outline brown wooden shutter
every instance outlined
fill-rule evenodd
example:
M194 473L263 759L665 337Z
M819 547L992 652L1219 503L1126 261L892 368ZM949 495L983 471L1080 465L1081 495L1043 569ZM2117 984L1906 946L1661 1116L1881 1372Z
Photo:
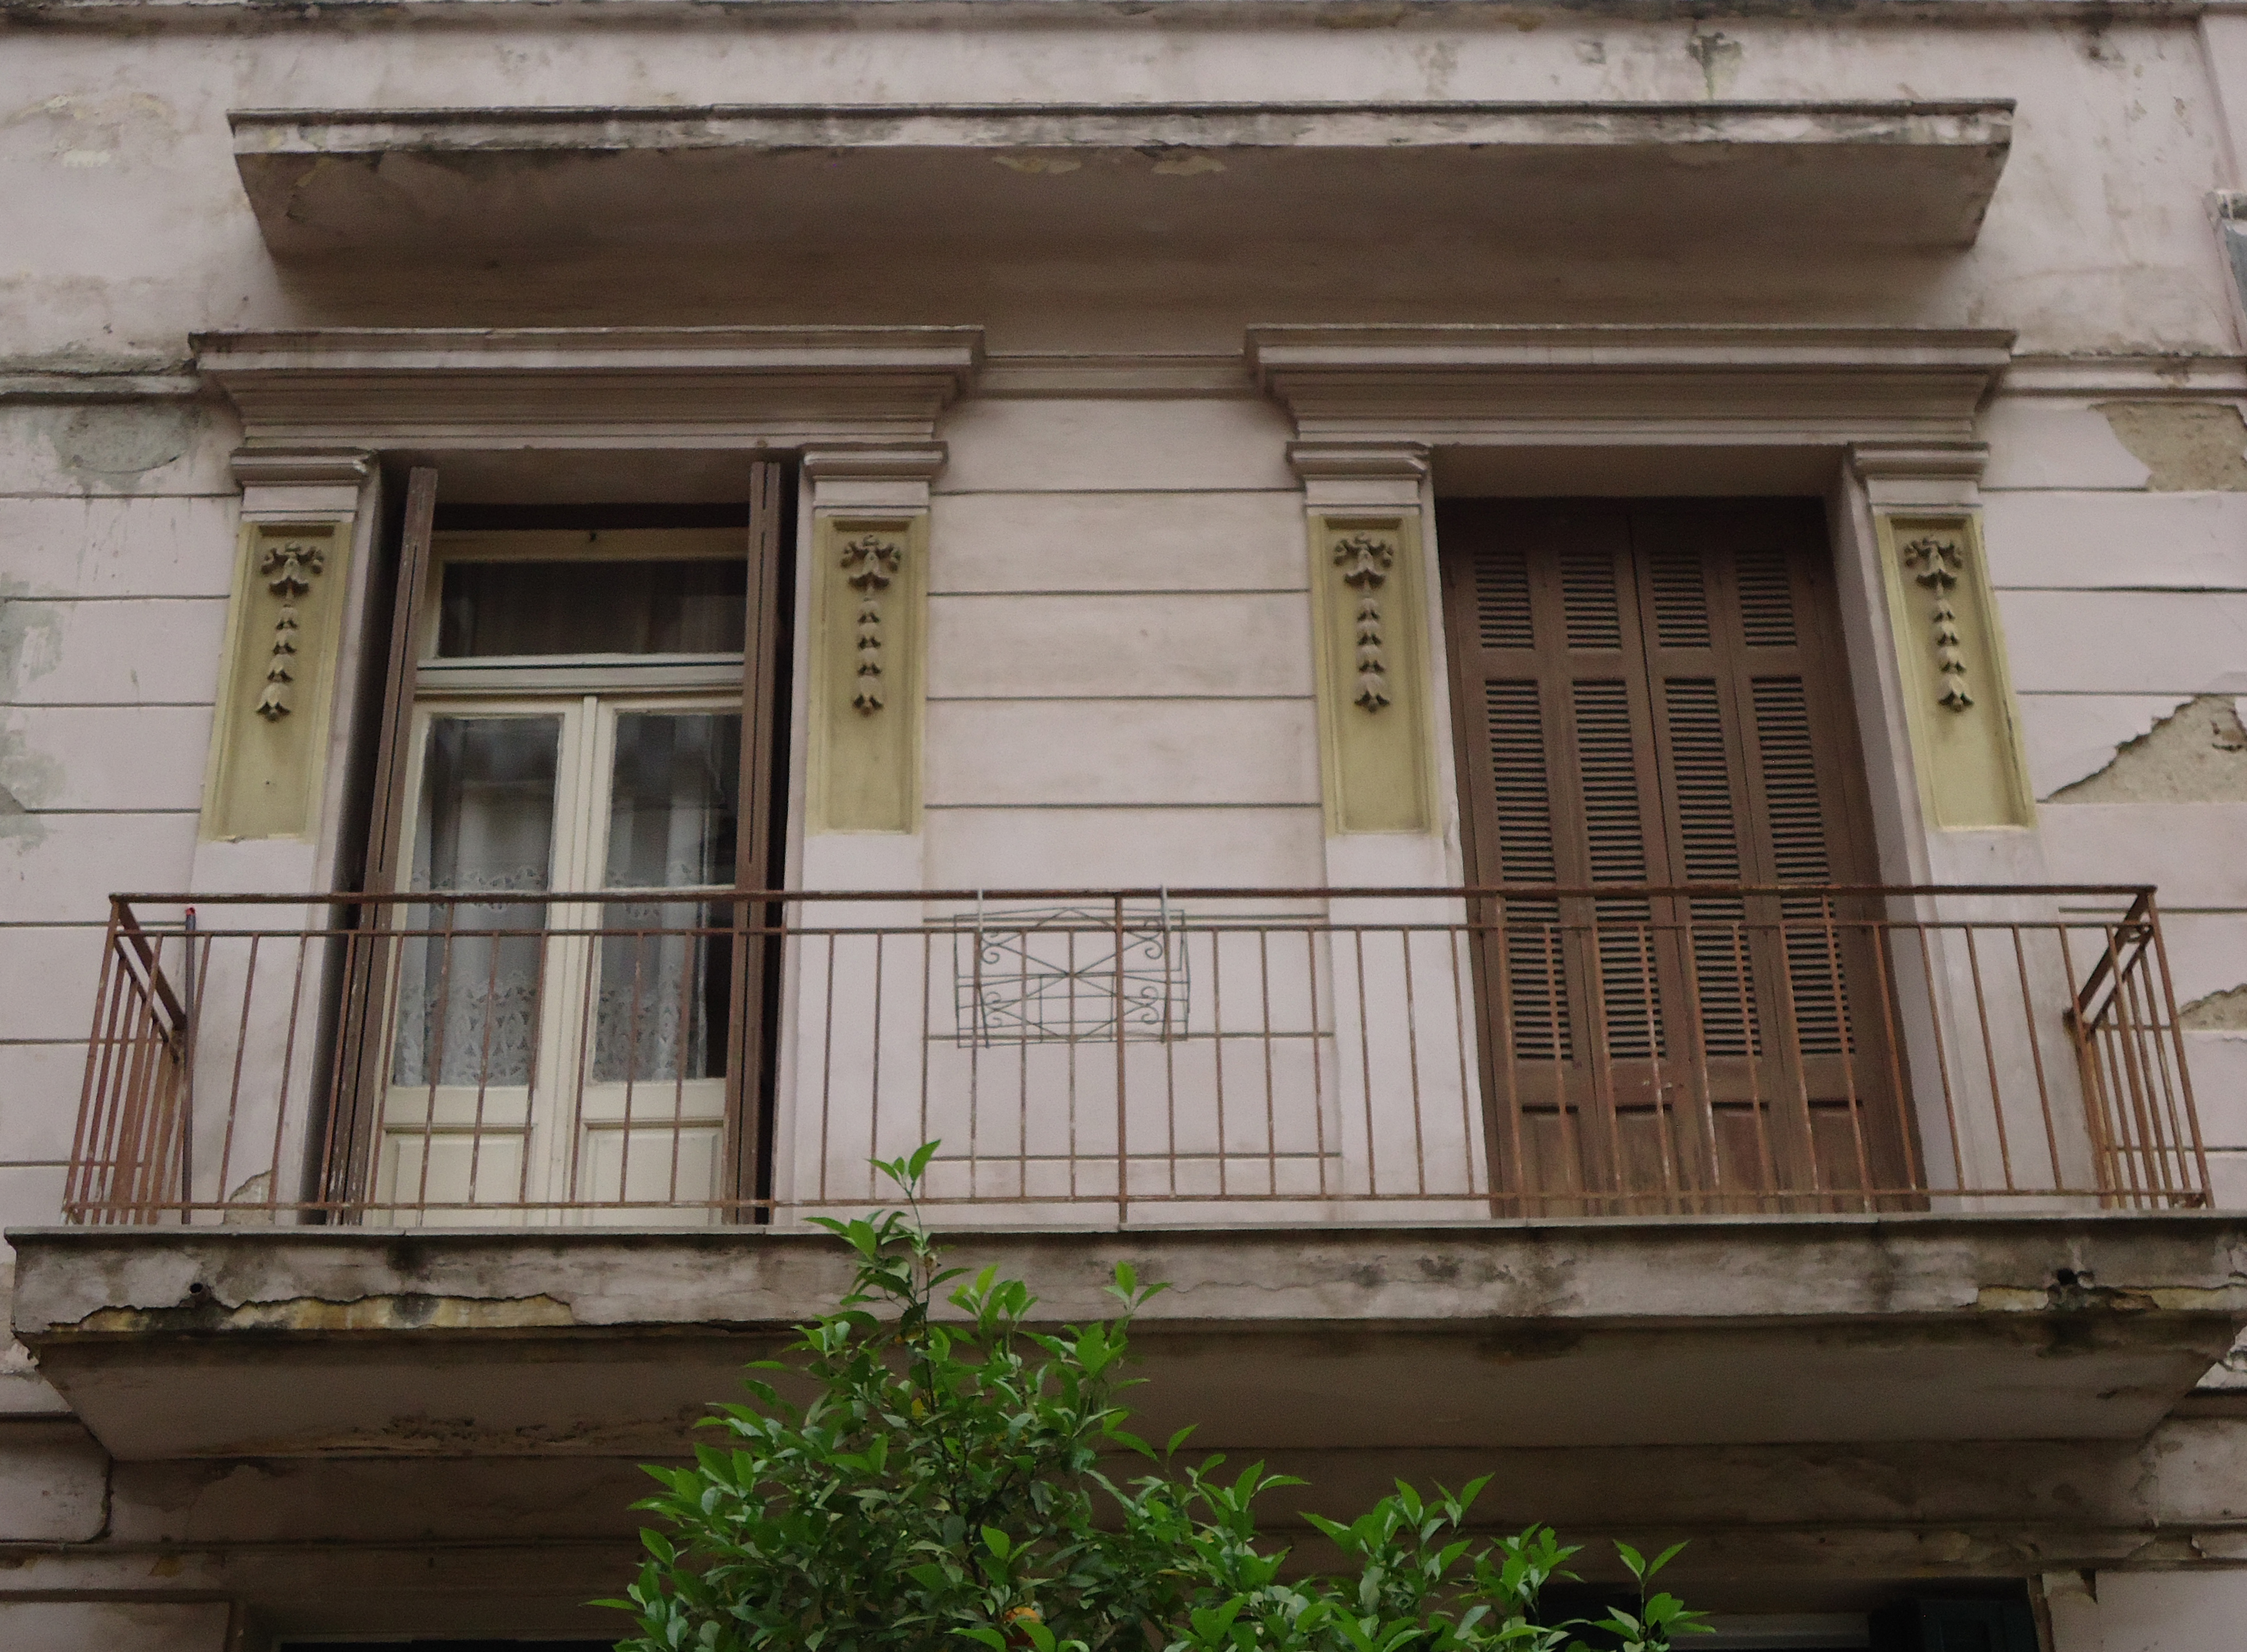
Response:
M1854 735L1818 507L1808 502L1563 501L1446 504L1440 517L1471 878L1478 884L1819 884L1865 880L1868 870ZM1503 1115L1492 1130L1493 1159L1528 1193L1665 1191L1683 1198L1712 1188L1841 1186L1828 1111L1842 1109L1861 1173L1868 1033L1878 981L1862 919L1829 897L1596 895L1506 900L1504 929L1480 950L1488 1092Z
M779 886L775 830L786 777L783 743L788 621L787 466L762 461L752 467L735 885L738 897L732 904L733 1021L727 1061L729 1148L726 1191L734 1220L760 1220L762 1208L751 1203L768 1194L769 1031L786 909L778 903L742 900L738 895Z
M420 622L432 550L439 473L433 468L416 468L409 473L381 694L361 891L373 897L396 893L411 751L413 680L420 653ZM345 1206L365 1199L371 1187L375 1135L384 1094L389 1054L379 1037L380 1002L390 970L395 911L382 904L353 908L342 972L343 994L337 1026L338 1082L325 1128L321 1197Z

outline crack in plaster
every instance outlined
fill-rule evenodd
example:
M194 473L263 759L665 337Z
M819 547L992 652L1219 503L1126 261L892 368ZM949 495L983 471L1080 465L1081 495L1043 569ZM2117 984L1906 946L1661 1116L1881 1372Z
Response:
M209 1298L169 1307L99 1307L64 1328L97 1334L195 1331L320 1331L529 1328L573 1326L577 1321L569 1306L545 1294L509 1298L472 1299L400 1293L339 1300L312 1297L249 1300L229 1306Z

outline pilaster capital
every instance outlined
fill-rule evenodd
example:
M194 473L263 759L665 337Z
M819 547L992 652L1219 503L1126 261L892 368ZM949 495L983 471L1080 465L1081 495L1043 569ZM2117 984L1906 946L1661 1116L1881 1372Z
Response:
M1851 472L1864 486L1868 500L1877 509L1970 508L1978 503L1978 483L1988 461L1989 449L1984 442L1962 441L1858 442L1847 449Z
M236 450L230 461L234 477L243 491L242 517L247 521L346 519L356 514L362 488L375 473L372 454L356 447L270 447L253 446Z
M1415 440L1359 441L1309 439L1292 441L1287 449L1289 464L1304 481L1307 502L1313 509L1417 509L1422 487L1429 473L1429 447Z
M803 474L810 481L814 509L922 509L927 507L931 481L943 469L948 457L946 445L940 441L887 444L824 445L804 451L801 460Z

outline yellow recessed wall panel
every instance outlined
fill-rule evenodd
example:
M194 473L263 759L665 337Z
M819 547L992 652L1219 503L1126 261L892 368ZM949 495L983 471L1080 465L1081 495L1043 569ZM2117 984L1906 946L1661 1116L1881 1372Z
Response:
M2025 828L2034 823L2033 802L1994 596L1990 587L1977 515L1971 512L1895 512L1879 517L1879 542L1909 721L1925 808L1938 829Z

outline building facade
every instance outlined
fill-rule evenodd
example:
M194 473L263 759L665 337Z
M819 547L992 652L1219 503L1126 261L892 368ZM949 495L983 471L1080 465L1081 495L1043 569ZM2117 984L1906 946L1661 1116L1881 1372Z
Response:
M600 1639L633 1554L638 1470L839 1286L842 1259L805 1218L881 1202L870 1163L935 1140L929 1216L1079 1318L1117 1259L1171 1284L1143 1324L1148 1413L1304 1478L1307 1508L1491 1471L1490 1527L1558 1523L1605 1587L1604 1540L1689 1541L1676 1587L1718 1614L1713 1647L2201 1652L2247 1638L2247 9L2237 0L1536 5L1472 0L18 0L0 25L0 1204L14 1332L0 1376L0 1645L65 1652Z

